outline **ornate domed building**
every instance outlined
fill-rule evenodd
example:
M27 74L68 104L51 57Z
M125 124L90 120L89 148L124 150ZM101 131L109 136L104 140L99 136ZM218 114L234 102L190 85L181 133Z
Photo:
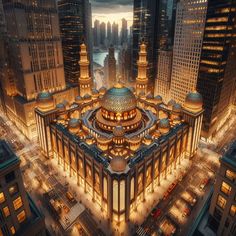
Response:
M146 59L146 48L143 44L139 64L140 68L135 91L131 90L120 83L107 90L104 88L99 90L99 96L93 96L91 87L86 89L85 83L88 78L81 78L81 84L84 94L74 100L77 106L66 108L61 105L57 105L56 109L43 113L41 109L44 105L44 99L52 105L52 101L49 95L39 99L39 108L35 111L38 123L38 129L46 131L40 137L40 144L49 158L56 159L56 161L78 184L106 214L111 221L128 221L132 212L136 210L138 205L146 199L148 195L153 193L156 188L164 183L167 176L179 166L186 159L191 159L196 152L199 139L203 112L202 107L202 97L198 94L189 94L183 107L173 101L168 104L164 104L160 96L155 97L151 94L147 97ZM83 61L82 66L87 66L87 62ZM44 141L50 137L51 141Z

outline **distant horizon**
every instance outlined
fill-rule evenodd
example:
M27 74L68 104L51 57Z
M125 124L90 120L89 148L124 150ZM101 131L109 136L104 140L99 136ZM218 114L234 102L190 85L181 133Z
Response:
M94 25L94 20L98 20L107 24L109 21L112 25L113 22L118 23L120 29L122 24L121 23L122 18L126 19L128 24L128 30L133 24L133 1L131 0L112 0L104 2L104 0L91 0L92 10L92 28Z

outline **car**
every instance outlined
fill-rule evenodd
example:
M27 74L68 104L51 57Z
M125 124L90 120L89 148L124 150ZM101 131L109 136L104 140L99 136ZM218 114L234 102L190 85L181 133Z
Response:
M160 216L162 212L160 208L158 208L155 213L153 217L156 219Z
M155 212L156 212L157 208L153 208L153 210L151 212L151 216L154 216Z

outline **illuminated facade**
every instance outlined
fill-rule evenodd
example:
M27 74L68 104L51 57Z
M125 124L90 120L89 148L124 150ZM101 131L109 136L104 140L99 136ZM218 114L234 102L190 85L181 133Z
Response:
M154 191L173 170L186 158L191 158L196 152L200 136L201 125L203 112L201 95L196 92L188 94L184 106L175 103L171 104L164 104L160 96L155 97L141 93L135 95L133 91L120 83L109 89L101 89L98 94L93 92L84 98L79 97L67 108L62 104L54 105L49 95L46 100L38 98L38 107L35 111L38 129L41 133L39 141L44 153L57 161L58 165L63 167L64 171L68 172L72 178L76 179L78 185L84 188L84 192L88 193L106 214L111 221L128 221L130 215L137 207L140 202L144 202L148 194Z
M231 112L232 97L234 98L236 71L235 61L236 61L236 0L228 0L220 1L208 0L208 7L202 48L197 87L199 92L203 95L205 112L204 113L203 130L202 135L206 138L211 138L222 126L227 120Z
M5 141L0 141L0 204L1 214L0 218L1 222L0 231L0 235L3 236L19 235L46 236L46 229L43 215L39 211L30 197L26 193L21 174L20 165L20 159L16 156L9 146Z
M173 60L171 80L171 89L170 87L171 98L183 105L187 94L195 89L197 84L198 72L200 60L203 39L204 31L205 21L207 9L207 0L196 1L194 0L182 0L177 3L176 21L174 41L173 54Z
M3 6L7 29L7 39L9 47L8 56L9 62L4 75L6 82L3 88L4 97L7 110L7 115L28 138L33 139L37 137L36 124L34 113L35 104L38 93L46 90L51 92L59 100L70 100L70 96L74 97L76 93L74 88L68 88L65 83L62 50L60 35L57 9L55 0L41 1L37 0L33 1L22 0L22 1L17 0L7 1L3 0Z
M226 235L231 236L236 235L236 198L235 200L236 192L236 142L234 142L224 156L220 159L221 165L216 177L216 181L214 187L214 191L211 202L209 213L210 214L209 219L208 225L214 230L217 235Z

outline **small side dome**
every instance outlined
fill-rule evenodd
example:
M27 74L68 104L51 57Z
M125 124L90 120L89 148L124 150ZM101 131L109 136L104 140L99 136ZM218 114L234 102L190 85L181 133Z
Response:
M58 112L62 112L66 111L66 108L64 104L62 103L60 103L56 105L56 108Z
M92 93L94 94L98 94L99 93L97 89L92 89Z
M110 162L111 169L115 172L124 172L127 166L127 162L124 157L114 157Z
M170 111L175 104L176 104L175 100L171 99L168 103L167 106L169 110L170 108Z
M84 95L83 99L87 100L91 99L91 95L87 94L85 95Z
M158 128L161 133L161 134L165 134L169 132L170 128L170 123L168 119L166 118L162 119L161 119L158 125Z
M117 137L123 137L125 135L125 131L122 125L119 125L115 127L113 131L113 135Z
M186 109L194 112L198 112L202 110L203 106L203 98L201 94L196 91L189 93L186 97L185 101L184 106Z
M38 94L37 99L36 98L38 108L42 111L48 111L54 109L54 101L51 93L47 92L42 92Z
M68 127L69 131L73 133L77 133L80 129L80 120L78 119L73 118L71 119L70 119L68 123Z
M77 96L75 99L75 102L80 103L82 102L82 100L81 96Z
M154 96L156 97L154 98L156 103L159 104L163 103L163 100L161 96L160 95L156 95L158 96Z
M182 111L182 107L179 103L175 103L172 108L172 112L177 113L181 113Z

